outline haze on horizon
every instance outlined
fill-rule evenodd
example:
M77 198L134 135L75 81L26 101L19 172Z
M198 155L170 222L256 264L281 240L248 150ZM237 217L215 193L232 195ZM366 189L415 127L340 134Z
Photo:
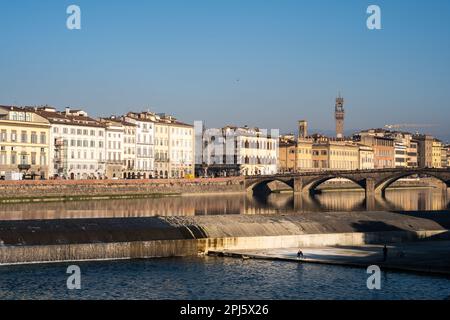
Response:
M0 37L3 45L0 51L0 105L53 105L62 109L67 106L84 108L90 115L99 116L146 110L169 113L184 121L204 120L210 128L229 124L257 126L264 128L280 128L282 132L295 132L297 120L307 119L311 127L330 132L334 127L334 99L340 91L346 100L346 132L354 129L380 127L388 124L417 123L437 126L422 130L450 141L450 58L450 2L417 0L380 1L350 0L346 1L322 0L249 1L229 0L101 1L46 1L21 0L0 2ZM382 12L382 30L371 31L366 28L366 9L371 4L380 5ZM70 31L66 27L66 8L72 4L80 5L82 13L82 29Z

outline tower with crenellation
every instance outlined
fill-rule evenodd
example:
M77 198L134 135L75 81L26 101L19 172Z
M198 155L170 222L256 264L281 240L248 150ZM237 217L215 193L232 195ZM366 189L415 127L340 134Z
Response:
M335 110L336 131L336 136L339 140L340 139L344 138L344 119L345 115L344 104L344 97L343 99L339 93L339 95L336 99Z

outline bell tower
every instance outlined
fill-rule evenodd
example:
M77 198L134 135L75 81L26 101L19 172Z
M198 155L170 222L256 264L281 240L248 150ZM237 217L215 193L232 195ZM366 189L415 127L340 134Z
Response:
M336 137L339 139L344 138L344 119L345 115L344 104L344 98L342 98L340 94L339 95L336 99L335 110L336 131Z

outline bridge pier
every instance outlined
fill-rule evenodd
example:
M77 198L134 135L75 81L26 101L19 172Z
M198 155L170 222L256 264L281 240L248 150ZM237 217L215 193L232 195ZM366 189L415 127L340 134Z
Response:
M301 193L303 192L303 181L302 177L296 176L298 177L294 177L293 182L293 188L294 194Z
M374 197L376 192L375 189L376 189L375 186L376 184L374 179L372 178L366 178L365 181L365 192L366 198L373 197Z
M365 204L367 212L368 211L374 211L376 206L375 203L376 205L375 195L373 194L371 195L366 195L365 200Z

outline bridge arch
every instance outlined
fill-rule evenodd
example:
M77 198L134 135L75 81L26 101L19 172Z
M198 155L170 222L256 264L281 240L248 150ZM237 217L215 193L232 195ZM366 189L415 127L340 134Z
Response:
M443 177L439 175L439 174L432 171L419 171L421 172L413 171L405 171L407 172L403 172L389 176L386 178L378 182L375 187L375 191L378 193L384 193L387 188L397 181L403 178L405 178L414 175L424 175L435 178L436 179L442 182L447 185L448 188L449 184L449 181L448 181Z
M317 187L326 182L333 179L340 178L348 180L352 182L363 189L365 188L365 186L362 182L358 181L354 178L343 175L338 175L330 174L330 175L318 177L311 181L310 181L303 186L303 190L304 192L308 192L310 193L315 191Z
M286 185L292 189L293 189L293 178L291 179L286 179L274 177L270 177L265 178L255 179L254 181L250 181L250 182L246 187L247 192L262 193L270 193L270 190L268 186L271 182L276 182L274 181L280 182Z

